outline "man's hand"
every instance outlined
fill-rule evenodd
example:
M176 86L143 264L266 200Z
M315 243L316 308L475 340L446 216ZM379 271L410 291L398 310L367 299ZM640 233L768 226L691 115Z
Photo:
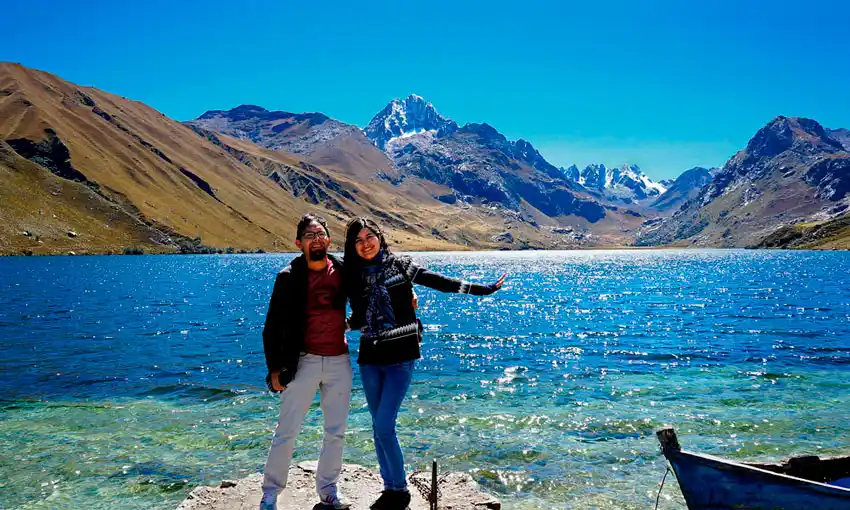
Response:
M272 371L271 374L271 382L272 386L275 391L284 391L286 388L286 386L282 386L279 381L280 371Z
M414 289L413 293L412 302L412 306L414 310L418 309L418 297Z

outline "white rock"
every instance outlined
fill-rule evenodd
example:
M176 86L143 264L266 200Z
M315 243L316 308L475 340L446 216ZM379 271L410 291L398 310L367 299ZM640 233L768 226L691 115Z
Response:
M179 506L177 510L256 510L261 497L262 474L254 474L237 481L224 481L217 487L199 487L193 490ZM500 510L501 504L498 499L480 491L476 483L468 473L447 473L440 476L438 505L440 509L463 510ZM351 505L352 510L368 510L370 504L380 495L383 485L377 471L359 465L345 464L339 482L340 493ZM316 461L307 461L291 467L287 489L278 498L278 510L308 510L317 506L318 500L315 488L315 470L317 465ZM419 473L411 476L410 488L412 496L409 510L428 510L429 504L418 489L419 485L426 489L430 486L430 473Z

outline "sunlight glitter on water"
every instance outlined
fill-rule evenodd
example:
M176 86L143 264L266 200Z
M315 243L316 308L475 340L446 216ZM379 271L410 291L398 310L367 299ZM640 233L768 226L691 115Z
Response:
M675 424L683 443L692 449L735 458L774 459L799 453L846 454L850 435L847 368L850 364L850 258L842 253L719 251L563 252L413 254L429 268L474 281L490 281L508 272L505 290L483 299L417 290L426 333L413 387L399 419L399 433L412 469L424 469L437 457L445 469L470 470L486 490L496 493L511 508L646 508L653 505L665 464L654 439L655 429ZM113 507L118 502L146 508L174 508L192 487L261 471L277 411L277 400L264 392L260 334L272 280L290 256L268 255L235 257L103 257L0 260L0 346L6 355L0 362L0 438L14 454L0 457L0 478L9 505ZM357 375L345 453L347 461L375 465L369 418ZM321 416L315 403L297 444L297 458L315 458L321 441ZM684 508L674 481L666 480L661 508Z

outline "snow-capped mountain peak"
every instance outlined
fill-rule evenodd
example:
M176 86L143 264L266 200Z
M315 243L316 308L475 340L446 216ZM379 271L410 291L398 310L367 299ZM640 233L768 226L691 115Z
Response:
M575 165L562 170L566 178L581 185L587 189L601 194L609 198L629 202L643 200L647 198L656 197L666 192L667 187L660 183L654 181L644 174L638 165L625 164L620 167L609 168L602 164L592 164L579 171Z
M386 149L387 145L392 139L419 133L428 132L435 134L441 134L454 131L458 127L455 122L440 115L431 103L426 101L420 96L412 94L402 100L394 98L386 107L373 117L369 124L364 130L365 134L381 149Z
M629 179L642 184L648 191L648 196L653 196L663 194L668 189L663 185L653 181L643 173L639 166L635 165L625 164L613 172L619 177L615 180L615 184L624 184Z

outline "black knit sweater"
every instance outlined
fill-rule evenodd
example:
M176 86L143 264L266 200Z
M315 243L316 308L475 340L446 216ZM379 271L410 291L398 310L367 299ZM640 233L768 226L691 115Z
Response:
M453 293L464 293L481 296L495 292L496 288L492 286L469 283L432 272L416 264L407 256L388 255L383 261L378 274L379 282L387 288L396 321L396 327L370 336L363 334L361 338L358 359L358 364L375 365L388 365L417 359L421 357L419 346L421 335L421 324L418 320L412 304L413 296L413 284L423 285L442 292ZM349 264L349 269L346 274L346 289L352 309L350 324L352 329L361 329L365 324L365 314L369 296L362 272L353 269L354 264Z

